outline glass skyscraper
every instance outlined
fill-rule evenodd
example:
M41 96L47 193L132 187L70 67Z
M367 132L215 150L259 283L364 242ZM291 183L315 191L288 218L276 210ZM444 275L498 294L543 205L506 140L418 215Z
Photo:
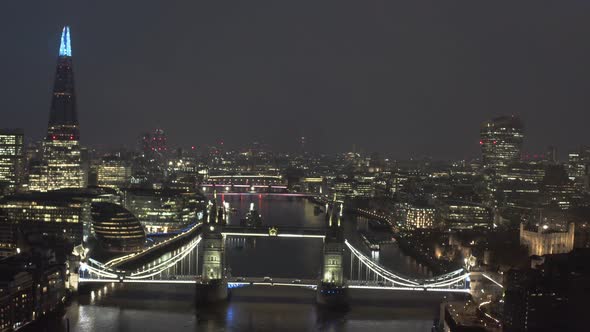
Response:
M23 147L24 135L22 130L18 129L0 129L0 195L5 194L11 194L15 192L22 183L24 168L24 152Z
M524 127L520 118L516 116L503 116L484 122L481 127L480 136L480 143L482 150L482 155L483 167L496 170L504 169L510 164L519 160L521 155L521 151L524 137L523 131Z
M70 36L70 29L66 26L62 31L60 47L55 78L47 133L43 145L43 162L32 171L38 175L31 177L30 190L47 191L65 188L79 188L84 186L84 179L81 164L80 146L79 142L80 136L77 114L72 63L72 54Z

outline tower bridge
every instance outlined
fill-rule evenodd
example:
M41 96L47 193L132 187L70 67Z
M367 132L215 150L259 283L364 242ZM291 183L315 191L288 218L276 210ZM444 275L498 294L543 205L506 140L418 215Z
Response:
M262 227L230 226L219 223L204 223L200 229L200 234L181 247L174 250L156 261L132 271L118 269L112 264L104 264L95 260L89 259L81 265L79 282L81 286L99 283L117 282L126 283L147 283L194 284L197 302L208 303L227 300L229 290L236 287L273 286L304 287L316 292L318 303L332 307L346 305L348 289L358 289L390 291L422 291L470 293L470 273L461 269L435 277L423 278L410 278L395 272L376 262L355 247L344 236L340 221L342 210L335 205L326 215L327 227L323 229L270 226ZM317 280L301 279L296 276L285 278L232 276L225 255L226 239L231 236L243 237L310 238L323 242L321 271Z

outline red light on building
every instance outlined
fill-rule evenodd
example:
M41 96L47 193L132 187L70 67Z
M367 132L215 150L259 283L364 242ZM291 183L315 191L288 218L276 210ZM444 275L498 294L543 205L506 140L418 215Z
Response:
M481 139L479 142L480 145L483 145L484 143Z
M194 150L195 150L195 146L191 146L191 149Z
M497 142L498 141L493 141L494 146Z

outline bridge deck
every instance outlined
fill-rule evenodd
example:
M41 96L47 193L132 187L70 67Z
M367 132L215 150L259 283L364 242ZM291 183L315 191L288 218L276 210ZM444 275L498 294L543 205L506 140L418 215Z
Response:
M253 277L233 277L228 279L228 288L244 287L251 286L275 286L300 287L316 289L317 285L317 280L309 279L283 278ZM386 291L415 291L436 292L459 293L469 293L470 289L458 288L440 288L398 287L378 282L370 282L358 280L350 280L345 284L351 289L381 290ZM96 279L84 278L80 279L80 283L112 283L116 282L129 283L164 284L196 284L202 282L199 276L174 276L174 279L156 279L138 280L126 279L122 280L110 279Z
M324 238L326 231L322 228L305 228L284 226L268 225L256 227L238 226L224 226L221 233L226 236L251 236L270 237L274 236L281 237L301 237L320 238Z

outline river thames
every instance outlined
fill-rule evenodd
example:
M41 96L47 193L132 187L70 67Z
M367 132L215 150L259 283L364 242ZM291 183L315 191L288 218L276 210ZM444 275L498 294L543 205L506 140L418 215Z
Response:
M71 331L312 331L430 331L434 320L438 316L439 304L445 294L424 292L351 290L350 310L340 313L322 311L315 303L315 292L309 289L272 286L248 287L232 289L231 297L227 304L198 310L194 304L194 286L185 284L168 285L144 284L114 284L101 286L88 295L81 295L73 301L62 318L47 322L40 330L51 331L66 331L68 323ZM315 239L272 238L241 239L229 237L226 241L226 260L233 276L261 277L268 276L306 279L317 278L321 263L322 241ZM302 198L269 197L254 195L218 196L237 210L229 219L230 224L238 223L253 201L265 224L290 226L323 227L326 218L321 214L314 214L314 204ZM409 257L402 254L395 244L384 246L376 259L392 270L406 275L418 277L428 275L428 271ZM358 217L344 215L343 222L347 239L354 239ZM354 247L366 249L358 239Z

